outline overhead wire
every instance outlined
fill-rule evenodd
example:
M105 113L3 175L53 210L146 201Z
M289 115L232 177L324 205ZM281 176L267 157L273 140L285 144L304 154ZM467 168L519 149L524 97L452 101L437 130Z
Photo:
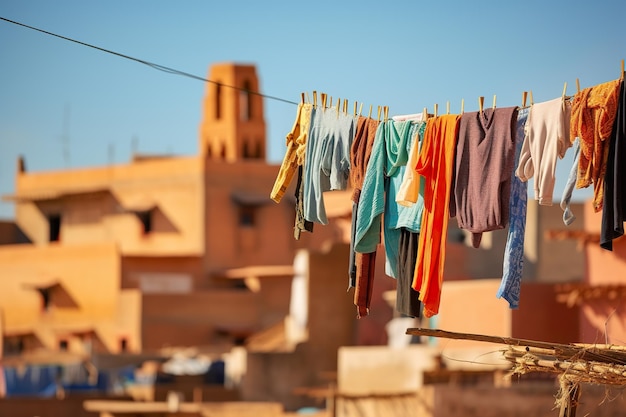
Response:
M290 104L297 105L297 102L265 94L255 91L227 84L212 80L186 72L124 54L111 50L48 31L0 16L0 20L42 33L51 36L87 47L139 63L160 71L172 74L186 77L241 91L256 95L265 98Z

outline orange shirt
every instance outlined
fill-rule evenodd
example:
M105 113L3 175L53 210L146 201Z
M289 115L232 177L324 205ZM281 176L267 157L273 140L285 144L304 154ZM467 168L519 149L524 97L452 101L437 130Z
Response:
M572 144L576 137L580 137L580 156L578 168L576 188L584 188L594 184L594 192L593 205L596 212L602 211L604 180L608 151L608 139L611 133L617 110L620 87L620 80L615 80L582 90L574 96L570 127Z
M450 193L452 188L458 127L460 115L444 115L433 119L428 120L419 157L415 168L416 172L425 178L424 207L415 272L412 287L420 293L419 299L424 303L424 316L431 317L438 313L442 286L449 212Z

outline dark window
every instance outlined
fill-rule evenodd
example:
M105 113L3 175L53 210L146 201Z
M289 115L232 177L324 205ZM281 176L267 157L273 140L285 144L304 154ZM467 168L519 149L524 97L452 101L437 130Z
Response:
M6 355L20 354L24 352L25 347L24 345L24 341L23 337L18 336L16 337L8 337L4 338L2 346L3 346L3 354Z
M145 211L140 211L136 212L136 214L140 221L142 225L143 229L143 234L147 234L151 233L153 229L152 218L152 210L147 210Z
M220 85L219 82L216 84L215 93L215 119L219 120L221 117L221 100L222 102L221 95L221 83Z
M41 295L42 299L42 307L43 311L48 311L50 307L51 303L51 289L49 288L42 288L38 289L38 291Z
M251 155L250 154L249 148L249 144L246 138L244 138L243 142L243 146L242 155L244 159L248 159Z
M68 349L68 340L64 339L60 339L62 340L59 340L59 350L63 351L67 351Z
M240 92L240 120L245 121L251 120L253 115L251 91L251 83L247 80L243 83L243 88Z
M58 214L48 215L49 231L49 242L55 242L60 240L61 220L61 216Z
M239 213L239 225L242 226L249 227L254 226L255 222L255 208L252 206L242 205L244 206L240 206Z

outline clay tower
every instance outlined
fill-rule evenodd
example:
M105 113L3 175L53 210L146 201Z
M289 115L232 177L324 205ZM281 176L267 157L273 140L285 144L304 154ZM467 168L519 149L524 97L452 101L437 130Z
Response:
M231 162L246 160L264 161L266 154L266 132L263 111L263 99L259 94L259 83L254 66L228 63L212 65L210 69L208 79L214 82L208 83L204 101L202 121L200 127L199 150L207 159Z

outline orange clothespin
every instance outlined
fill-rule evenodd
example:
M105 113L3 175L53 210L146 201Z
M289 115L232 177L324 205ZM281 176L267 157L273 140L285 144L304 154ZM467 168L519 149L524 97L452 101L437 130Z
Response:
M325 93L321 93L321 104L323 109L325 109L326 108L327 94Z
M623 58L621 61L621 74L620 79L623 80L624 80L626 74L625 69L625 63Z

